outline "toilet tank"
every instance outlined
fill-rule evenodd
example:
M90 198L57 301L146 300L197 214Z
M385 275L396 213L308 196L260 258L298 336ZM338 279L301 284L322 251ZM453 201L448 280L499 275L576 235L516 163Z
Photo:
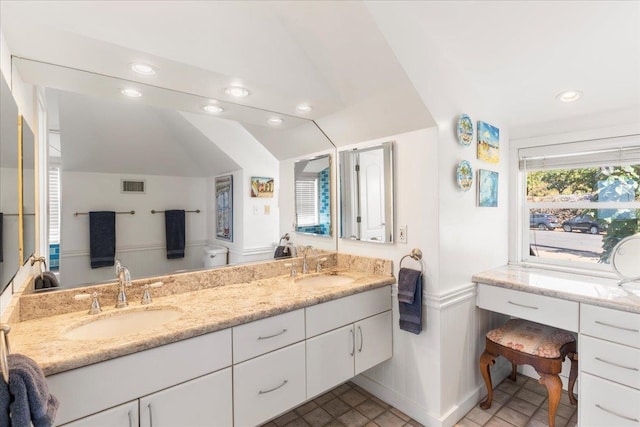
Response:
M222 246L214 245L210 245L203 248L203 264L205 268L213 268L221 266L227 265L227 258L228 248Z

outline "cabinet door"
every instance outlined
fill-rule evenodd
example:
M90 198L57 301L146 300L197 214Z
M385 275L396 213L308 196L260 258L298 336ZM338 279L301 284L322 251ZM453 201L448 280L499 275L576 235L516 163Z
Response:
M231 367L226 369L180 384L150 395L140 399L140 425L144 427L187 426L193 427L200 426L232 426L232 380Z
M308 339L306 343L307 353L307 397L311 398L333 387L346 381L354 376L354 356L355 352L354 329L352 324L339 329Z
M138 401L136 400L89 416L64 425L66 427L138 427Z
M392 319L391 310L355 323L355 345L356 349L355 366L355 376L366 370L392 357Z

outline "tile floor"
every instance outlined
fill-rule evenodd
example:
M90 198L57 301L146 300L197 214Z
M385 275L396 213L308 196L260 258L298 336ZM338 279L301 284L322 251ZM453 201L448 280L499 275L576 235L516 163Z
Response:
M377 398L353 383L348 382L326 393L263 425L263 427L416 427L423 426L400 411ZM486 411L476 406L461 420L457 423L455 427L535 427L548 426L547 395L546 388L533 379L519 375L515 383L506 379L495 388L493 406ZM563 391L556 418L556 427L572 427L577 425L577 414L576 407L570 405L567 393Z

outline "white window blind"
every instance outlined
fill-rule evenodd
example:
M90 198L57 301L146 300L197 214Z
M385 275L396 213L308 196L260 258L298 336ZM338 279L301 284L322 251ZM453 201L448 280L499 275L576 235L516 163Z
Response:
M298 178L295 185L296 202L297 226L311 226L319 224L318 213L318 186L317 179L302 180Z
M49 167L49 203L48 207L49 213L49 244L60 244L60 168L56 167Z

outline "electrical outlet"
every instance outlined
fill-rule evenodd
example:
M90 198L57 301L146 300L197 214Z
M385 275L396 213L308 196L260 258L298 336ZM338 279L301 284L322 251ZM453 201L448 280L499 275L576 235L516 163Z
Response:
M407 243L407 227L405 224L404 226L400 226L399 229L398 242L401 243Z

